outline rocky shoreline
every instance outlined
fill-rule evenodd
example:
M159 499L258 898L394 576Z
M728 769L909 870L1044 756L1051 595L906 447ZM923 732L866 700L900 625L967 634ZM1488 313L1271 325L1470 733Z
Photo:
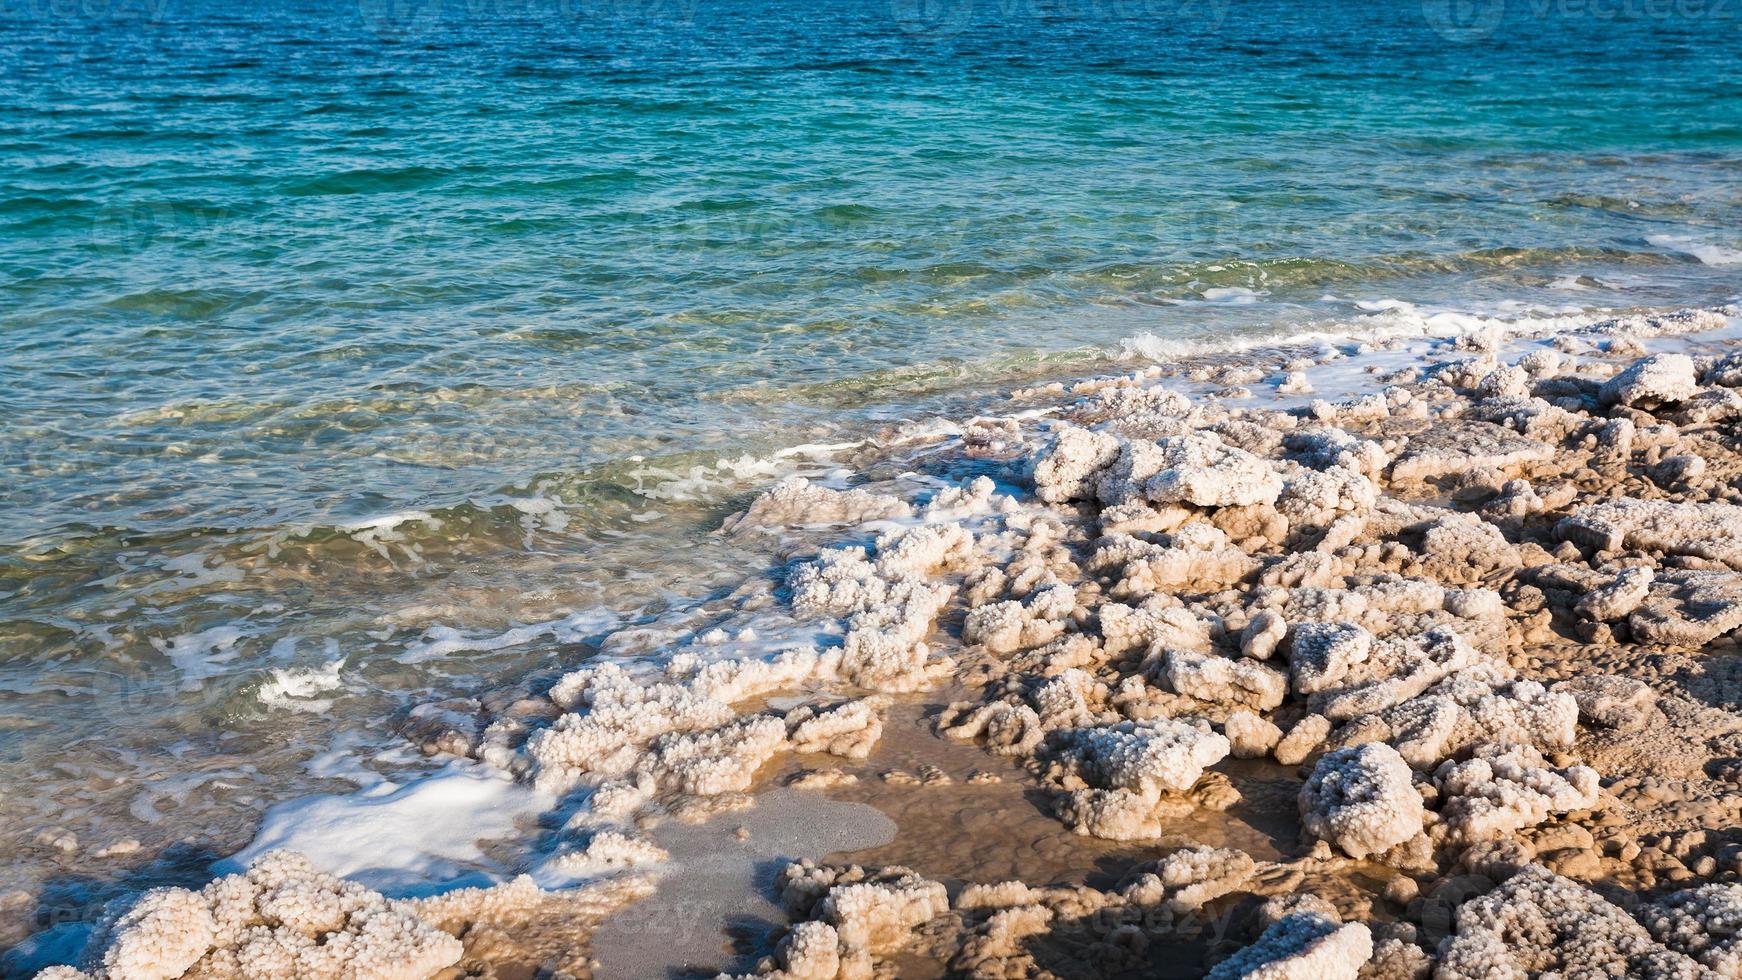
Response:
M656 894L673 865L661 827L732 825L774 785L874 808L897 818L894 840L784 866L775 883L787 922L737 939L717 964L662 964L797 978L1190 976L1257 977L1742 976L1742 690L1734 664L1742 604L1742 359L1724 314L1685 311L1607 320L1553 336L1398 341L1375 350L1262 353L1014 393L1007 414L972 419L836 482L785 481L727 522L721 533L765 539L781 571L671 619L618 632L579 670L412 711L401 730L426 750L511 775L547 803L519 880L425 898L391 900L280 852L199 892L158 888L124 908L90 941L82 968L46 970L44 977L606 975L588 941L611 912Z

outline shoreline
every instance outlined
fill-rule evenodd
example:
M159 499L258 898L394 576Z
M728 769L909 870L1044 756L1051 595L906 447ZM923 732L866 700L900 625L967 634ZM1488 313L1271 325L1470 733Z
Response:
M565 970L590 971L589 926L657 890L670 856L659 829L710 818L719 825L782 782L875 812L924 796L927 825L875 846L865 861L914 869L867 876L837 867L844 855L790 853L826 862L779 873L795 928L706 966L807 976L858 976L878 965L1022 976L1078 960L1111 975L1132 970L1139 951L1168 943L1237 965L1269 958L1328 976L1371 957L1401 977L1442 951L1427 919L1451 913L1450 885L1472 900L1468 937L1486 936L1478 896L1584 902L1558 880L1515 872L1540 855L1563 874L1645 885L1735 881L1719 840L1666 848L1639 842L1677 819L1634 802L1665 796L1627 740L1656 717L1725 734L1712 706L1681 692L1637 650L1589 652L1624 635L1673 651L1733 645L1705 611L1742 566L1678 543L1674 526L1579 513L1616 488L1699 510L1738 498L1736 448L1713 440L1708 454L1671 451L1742 415L1742 401L1703 364L1614 383L1635 357L1684 347L1708 357L1734 343L1734 326L1713 318L1637 318L1591 332L1384 341L1287 359L1262 349L1013 394L1013 414L977 420L845 479L786 483L760 498L724 533L761 538L786 564L782 577L612 635L597 658L560 680L533 678L483 699L483 713L407 729L415 742L512 776L530 796L531 846L500 861L532 879L461 896L362 900L370 915L407 916L425 965L456 949L435 933L460 932L456 959L554 954ZM173 915L135 914L96 957L191 928L204 899L175 898ZM1020 831L957 824L975 793L1021 815ZM1644 915L1640 943L1686 942L1683 904ZM1303 784L1318 787L1296 820L1258 826L1247 810L1289 806ZM241 938L214 927L188 966L234 954ZM1000 860L1000 830L1049 849L1032 862ZM305 868L276 869L281 881L323 893L341 887ZM460 820L477 801L457 800L446 810L407 805L408 818ZM1226 926L1208 941L1172 920L1202 913ZM300 926L265 910L253 905L281 946ZM1576 682L1581 664L1616 671L1615 685ZM1468 955L1463 914L1440 968ZM956 843L985 836L987 854L954 860ZM1441 366L1410 377L1411 364L1431 354ZM1711 960L1707 945L1661 952ZM1059 885L1087 860L1096 874ZM551 916L570 917L558 943Z

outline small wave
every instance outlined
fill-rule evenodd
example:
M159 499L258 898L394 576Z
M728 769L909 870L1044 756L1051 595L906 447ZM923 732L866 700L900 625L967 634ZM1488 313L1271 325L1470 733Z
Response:
M1742 265L1742 250L1732 246L1700 241L1690 236L1674 235L1655 235L1646 238L1651 244L1690 256L1709 266L1727 266Z
M423 166L380 169L361 169L327 175L285 188L284 193L291 196L308 196L341 195L395 192L421 189L443 181L448 175L445 171Z
M467 634L452 627L434 626L427 629L420 640L411 644L396 659L403 664L416 664L462 652L492 652L522 645L537 640L548 639L557 645L576 644L609 631L621 621L617 613L604 609L591 609L571 614L559 620L516 627L500 633L480 636Z
M1419 337L1451 338L1488 333L1510 334L1545 334L1579 329L1615 316L1617 311L1513 312L1474 312L1430 307L1395 299L1354 301L1357 318L1328 318L1312 325L1212 338L1163 338L1149 332L1122 339L1120 346L1125 356L1163 362L1192 357L1239 353L1263 348L1324 347L1350 342L1369 343Z

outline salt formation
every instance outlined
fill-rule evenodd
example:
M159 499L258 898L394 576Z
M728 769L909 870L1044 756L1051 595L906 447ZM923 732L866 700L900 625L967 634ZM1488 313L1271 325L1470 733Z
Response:
M913 513L910 505L898 498L857 489L843 491L817 485L802 477L790 477L760 496L747 510L730 518L721 529L727 533L743 533L753 529L770 529L809 524L861 524L874 520L907 518Z
M1283 917L1265 931L1255 943L1219 964L1207 974L1210 980L1354 980L1372 955L1373 945L1369 929L1360 923L1342 924L1322 914L1311 912L1296 912Z
M1442 763L1433 779L1443 801L1436 832L1443 831L1446 837L1455 841L1472 842L1501 838L1514 831L1540 824L1554 814L1594 807L1599 795L1599 775L1587 766L1574 766L1564 770L1550 768L1534 746L1488 743L1478 747L1468 761Z
M1336 350L1254 355L1262 362L1153 369L1020 393L1022 413L973 419L958 436L912 444L855 490L787 480L726 523L728 532L768 531L795 560L769 582L623 630L555 683L413 710L402 727L429 752L456 752L511 771L573 808L550 868L629 879L661 858L640 829L745 807L770 779L895 806L910 791L976 835L1005 832L995 806L1012 807L1012 835L1044 825L1060 837L960 848L961 860L1004 863L951 901L930 867L793 864L780 877L791 926L756 967L763 976L860 978L916 971L978 977L1131 975L1162 959L1218 977L1737 976L1742 864L1742 720L1731 658L1742 633L1742 354L1643 350L1723 321L1692 313L1619 318L1518 350L1497 335L1467 339L1357 392L1313 374ZM98 950L170 977L235 945L201 893L153 894ZM375 898L408 969L451 965L450 917ZM1223 397L1265 379L1346 392L1299 408ZM926 857L960 831L947 822L910 827L889 853ZM371 949L379 933L345 919L345 949ZM988 773L955 768L968 745L986 753ZM1062 885L1064 871L1092 869L1108 880ZM1215 397L1193 400L1186 384L1219 385Z
M1537 865L1520 871L1495 890L1462 905L1456 911L1456 934L1441 947L1435 977L1447 980L1485 980L1498 976L1598 976L1656 978L1701 978L1713 976L1687 956L1653 940L1644 926L1596 894Z
M407 978L425 978L457 963L465 951L459 939L431 923L454 898L392 902L357 884L315 871L301 856L286 852L271 852L257 859L245 872L217 879L198 892L165 887L146 892L100 928L89 943L85 972L62 970L52 975L67 979L80 976L126 980L162 980L190 975L204 977ZM524 893L525 884L504 887Z
M1359 858L1384 852L1421 832L1424 812L1421 796L1414 789L1410 768L1396 751L1380 742L1326 753L1319 761L1299 793L1304 830L1333 844L1352 857Z

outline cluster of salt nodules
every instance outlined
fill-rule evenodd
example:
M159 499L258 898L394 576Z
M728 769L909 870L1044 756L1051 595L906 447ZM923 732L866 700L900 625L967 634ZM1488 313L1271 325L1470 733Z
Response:
M794 926L760 970L802 978L887 975L893 956L926 955L964 976L1132 973L1158 942L1199 941L1217 977L1533 976L1608 964L1609 975L1730 971L1730 883L1742 869L1742 841L1725 838L1741 806L1742 734L1721 674L1703 677L1697 657L1742 626L1742 466L1733 429L1742 412L1742 356L1645 356L1637 341L1717 326L1723 318L1687 313L1607 321L1508 361L1496 337L1468 338L1450 360L1397 372L1394 382L1364 394L1281 410L1185 396L1154 371L1022 394L1065 399L1055 411L972 422L924 459L981 474L959 487L929 476L909 495L787 481L727 523L734 536L765 530L798 555L777 589L749 589L692 621L621 631L594 661L539 689L428 711L410 728L425 746L509 768L551 793L586 793L570 832L604 834L672 812L739 806L781 753L873 754L891 701L954 679L972 690L934 716L938 733L1021 763L1066 832L1160 847L1218 810L1239 819L1247 777L1293 781L1300 837L1294 857L1267 862L1227 847L1181 847L1113 889L1008 883L968 886L952 904L943 886L909 870L794 866L783 879ZM1606 881L1639 896L1664 883L1684 886L1685 896L1619 906L1585 884ZM1238 384L1273 378L1293 391L1313 368L1289 359ZM815 535L845 526L855 543L815 549ZM1500 973L1471 973L1488 956Z
M489 888L464 888L428 898L390 900L362 885L320 872L295 852L273 851L256 858L244 871L216 879L200 890L160 887L116 904L89 938L80 967L54 967L38 975L46 980L144 980L297 977L312 980L421 980L457 966L467 951L460 937L473 928L489 929L536 912L596 920L617 907L645 896L653 887L643 876L621 875L562 893L544 891L527 876Z
M1242 928L1251 945L1213 960L1215 976L1414 976L1468 969L1488 916L1530 905L1538 881L1556 882L1545 902L1596 908L1642 942L1639 961L1607 975L1691 975L1678 956L1731 975L1729 891L1621 908L1585 883L1732 880L1742 871L1742 841L1722 837L1742 807L1742 765L1700 765L1742 750L1742 719L1699 703L1724 698L1721 688L1676 688L1663 664L1735 638L1742 617L1742 465L1732 427L1742 415L1742 356L1641 355L1636 340L1721 326L1723 317L1690 313L1607 321L1507 362L1493 337L1460 345L1459 355L1370 394L1283 411L1191 399L1158 383L1158 371L1029 393L1073 396L1000 476L1033 492L976 529L975 548L961 565L962 662L989 679L981 698L952 703L935 718L939 733L1023 761L1070 831L1116 841L1169 841L1205 810L1242 811L1240 759L1295 773L1303 854L1245 876L1217 898L1276 895L1304 881L1337 900L1337 907L1279 905ZM1009 883L968 889L974 899L911 930L910 939L966 976L1043 976L1076 956L1085 976L1109 972L1176 927L1096 915L1125 895ZM1583 953L1510 943L1500 975L1533 976L1582 963L1620 963L1607 939ZM843 976L787 950L763 966L790 976ZM1699 806L1688 834L1674 837L1675 802L1691 797ZM1653 743L1670 747L1678 779L1663 779ZM1349 883L1357 874L1386 884L1378 895ZM822 931L812 916L799 925L809 945ZM1298 390L1295 366L1276 375Z

